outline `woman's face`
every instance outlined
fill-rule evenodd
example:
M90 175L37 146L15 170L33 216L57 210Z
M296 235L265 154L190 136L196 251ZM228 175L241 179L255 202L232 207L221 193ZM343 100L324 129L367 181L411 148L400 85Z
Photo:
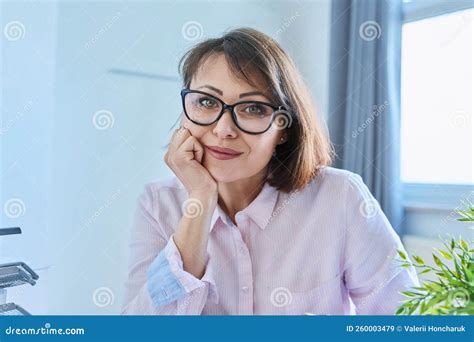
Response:
M203 146L205 151L202 163L217 182L226 183L245 179L266 171L266 167L271 158L275 148L282 136L282 131L273 125L265 133L254 135L243 132L234 124L230 111L226 110L223 116L215 123L209 126L203 126L197 125L188 120L182 113L182 123ZM213 95L228 104L232 104L242 101L262 101L276 105L265 95L267 92L264 87L257 88L236 77L230 69L223 54L217 54L209 57L199 68L190 85L190 89L203 91ZM228 160L221 155L215 153L211 149L216 147L231 149L241 154ZM245 93L253 93L248 95Z

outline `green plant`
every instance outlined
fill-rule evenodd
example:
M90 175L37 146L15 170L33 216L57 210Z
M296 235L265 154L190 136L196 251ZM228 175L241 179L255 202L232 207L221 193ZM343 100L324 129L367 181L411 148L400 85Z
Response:
M402 291L401 293L408 298L396 311L396 315L410 315L414 314L427 315L474 315L474 255L473 241L466 242L461 236L456 240L453 236L448 240L442 240L445 249L434 249L436 253L432 254L435 267L426 264L420 256L412 255L413 263L403 251L399 250L397 255L401 258L402 266L406 268L413 266L421 270L418 274L432 273L436 274L437 281L427 280L419 287L413 287L411 291ZM457 221L474 222L474 207L469 203L467 210L455 211L461 216Z

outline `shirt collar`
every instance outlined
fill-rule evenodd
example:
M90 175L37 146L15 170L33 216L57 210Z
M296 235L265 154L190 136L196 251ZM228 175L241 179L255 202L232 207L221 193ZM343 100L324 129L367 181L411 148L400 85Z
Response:
M279 191L266 182L261 191L253 201L244 209L235 215L247 216L257 224L262 230L265 229L270 221L273 214L273 210L277 201ZM212 217L210 231L212 231L219 219L227 225L232 225L231 220L218 204L217 204Z

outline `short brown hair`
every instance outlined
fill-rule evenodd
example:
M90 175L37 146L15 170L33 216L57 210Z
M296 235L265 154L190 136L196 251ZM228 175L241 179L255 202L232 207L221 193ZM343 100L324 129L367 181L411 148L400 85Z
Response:
M287 134L287 142L276 146L276 155L270 160L268 167L268 183L280 190L286 192L301 190L319 173L320 168L331 164L333 152L326 130L317 117L315 107L310 93L293 61L274 39L258 31L250 28L239 28L228 32L218 38L204 40L193 47L182 57L178 67L182 78L184 87L188 88L198 69L207 57L214 54L223 53L228 63L235 75L252 85L256 85L254 72L258 72L263 78L272 99L276 101L287 109L291 116L285 129Z

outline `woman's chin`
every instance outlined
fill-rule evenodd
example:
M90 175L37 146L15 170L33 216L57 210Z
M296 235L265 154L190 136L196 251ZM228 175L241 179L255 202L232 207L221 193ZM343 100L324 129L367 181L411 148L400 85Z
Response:
M226 170L210 168L209 172L214 179L219 183L226 183L233 182L241 178L235 174L235 170Z

